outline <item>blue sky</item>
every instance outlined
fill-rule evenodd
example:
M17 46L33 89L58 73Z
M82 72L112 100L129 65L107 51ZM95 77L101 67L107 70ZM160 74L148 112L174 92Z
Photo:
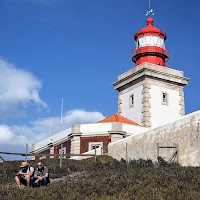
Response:
M148 0L137 1L133 0L64 0L0 0L0 109L0 149L11 151L24 151L26 142L30 144L49 135L49 117L52 117L52 132L56 133L59 129L61 98L64 97L64 128L74 123L89 123L98 121L117 112L117 93L111 84L117 80L117 76L136 66L131 60L131 52L134 47L133 35L146 25L146 13L148 9ZM199 64L200 42L199 10L200 2L196 0L186 1L169 1L151 0L151 6L154 10L154 26L159 28L167 34L166 46L170 53L170 68L184 71L185 76L191 78L189 84L185 89L186 114L199 110L200 97L199 93L199 80L200 68Z

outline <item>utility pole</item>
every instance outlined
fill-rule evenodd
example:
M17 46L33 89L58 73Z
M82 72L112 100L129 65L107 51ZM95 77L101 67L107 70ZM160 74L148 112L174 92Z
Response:
M51 135L51 116L50 118L50 137Z
M198 164L200 167L199 159L200 155L198 154L200 154L199 145L199 133L200 129L199 131L200 122L198 122L197 127L197 141L198 155Z
M62 97L61 110L61 132L62 130L62 120L63 108L63 99Z
M27 163L27 159L28 149L28 144L26 142L26 156L25 160Z
M63 144L61 144L60 155L60 168L62 168L62 164L63 150Z
M95 156L94 159L96 163L96 144L95 146Z
M128 164L128 144L126 142L126 161Z

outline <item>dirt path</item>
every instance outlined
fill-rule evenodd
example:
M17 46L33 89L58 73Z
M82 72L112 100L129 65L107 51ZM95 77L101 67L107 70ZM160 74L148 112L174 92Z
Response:
M67 176L59 177L61 178L50 179L50 183L53 183L61 181L67 181L71 182L74 181L78 181L78 180L80 177L81 176L86 172L77 172L72 174L71 174Z

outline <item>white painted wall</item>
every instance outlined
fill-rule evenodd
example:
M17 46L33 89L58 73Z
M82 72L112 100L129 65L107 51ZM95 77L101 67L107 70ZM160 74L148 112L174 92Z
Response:
M151 112L151 117L150 121L152 125L152 128L168 123L180 118L182 116L179 114L180 108L179 101L180 99L179 92L175 90L169 89L162 87L151 85L151 87L149 91L151 95L150 104L151 102L150 114ZM168 105L162 105L162 99L161 92L167 92L168 94Z
M108 130L109 132L112 128L112 123L96 123L92 124L81 124L80 127L80 131L82 134L83 135L96 135L101 134L103 133L108 134Z
M136 126L128 124L122 124L122 130L124 131L129 135L137 135L146 131L150 130L151 129L140 126Z
M130 91L126 93L122 94L122 103L121 105L122 111L121 115L141 125L142 123L141 121L143 116L142 115L142 99L143 97L142 92L143 86L139 86L138 88L133 89ZM129 96L132 94L134 94L134 107L129 108Z
M71 133L71 127L69 128L64 130L51 136L52 137L48 137L36 143L35 144L35 150L39 149L45 146L50 143L53 143L57 141L61 140L66 137Z

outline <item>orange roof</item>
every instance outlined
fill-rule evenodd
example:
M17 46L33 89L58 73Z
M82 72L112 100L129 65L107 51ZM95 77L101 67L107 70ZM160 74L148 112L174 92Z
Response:
M119 122L133 125L140 126L142 126L138 124L120 115L116 113L115 114L104 119L96 123L100 123L115 122Z

